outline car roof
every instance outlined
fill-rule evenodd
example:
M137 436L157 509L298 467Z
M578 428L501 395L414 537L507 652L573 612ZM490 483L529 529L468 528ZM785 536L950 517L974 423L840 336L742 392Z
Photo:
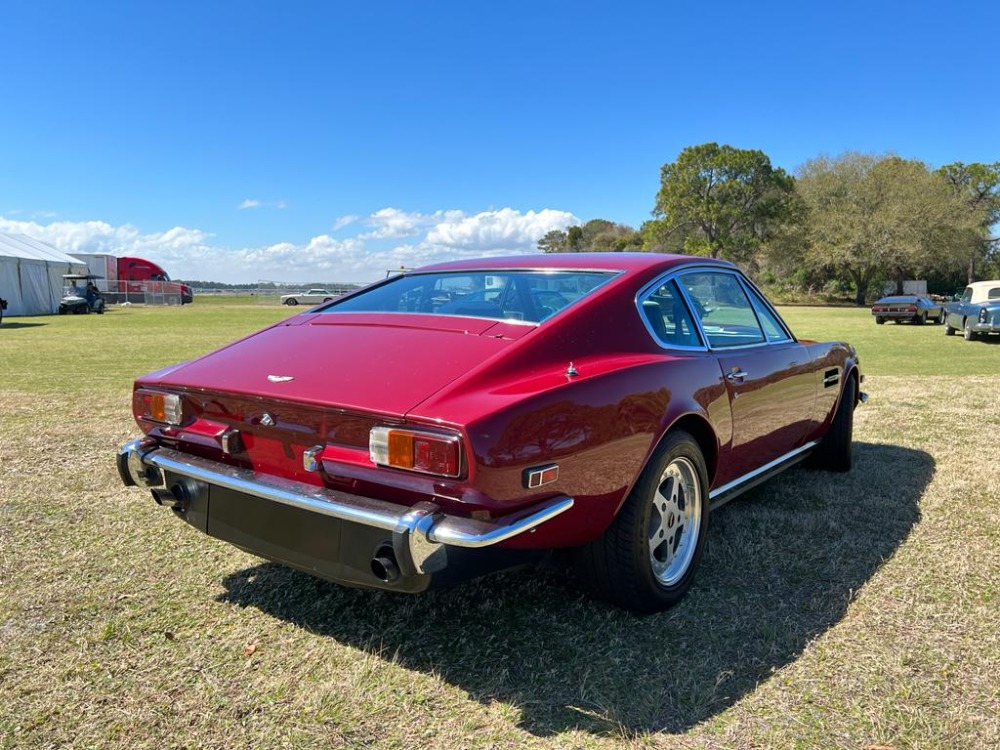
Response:
M970 282L967 286L976 289L990 287L1000 286L1000 280L987 280L983 281Z
M654 270L664 270L690 263L715 265L726 268L737 268L734 264L725 261L698 256L635 252L598 252L594 253L559 253L509 256L456 261L434 264L415 269L412 273L422 273L430 271L513 270L540 270L557 269L580 270L600 270L634 272Z
M877 302L898 301L910 301L925 298L921 295L891 295L880 298Z

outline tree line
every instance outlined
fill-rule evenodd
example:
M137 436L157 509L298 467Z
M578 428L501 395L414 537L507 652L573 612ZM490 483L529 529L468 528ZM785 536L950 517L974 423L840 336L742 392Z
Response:
M963 164L957 161L934 170L920 160L852 152L835 157L820 156L803 163L793 175L773 166L764 152L710 143L685 148L673 163L664 164L651 218L638 229L602 219L548 233L537 242L543 252L639 251L693 254L734 261L765 285L779 285L811 291L852 292L857 304L863 304L889 280L901 291L904 278L927 278L938 291L949 291L979 277L1000 277L1000 238L990 235L1000 218L1000 162Z

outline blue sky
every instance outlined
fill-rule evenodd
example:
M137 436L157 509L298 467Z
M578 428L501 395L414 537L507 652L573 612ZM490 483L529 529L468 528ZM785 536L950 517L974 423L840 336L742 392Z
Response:
M174 277L224 280L367 280L383 276L386 268L470 255L529 251L543 231L598 217L639 226L651 211L661 167L686 146L712 141L762 150L787 171L822 153L890 151L932 164L1000 160L997 40L1000 5L982 2L702 3L658 2L280 2L71 3L38 0L6 4L0 29L0 231L24 231L71 252L133 253L161 261Z

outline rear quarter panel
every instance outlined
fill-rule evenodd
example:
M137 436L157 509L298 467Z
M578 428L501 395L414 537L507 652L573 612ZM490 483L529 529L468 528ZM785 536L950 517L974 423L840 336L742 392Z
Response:
M495 408L466 424L469 445L470 481L481 492L498 503L517 507L559 494L575 498L574 508L530 534L510 540L506 546L537 547L573 546L590 541L601 534L613 518L666 430L681 416L698 415L718 438L707 452L716 454L732 435L728 403L717 362L706 356L674 357L658 354L598 360L584 359L574 364L580 375L571 378L559 370L496 388L488 395ZM525 488L525 470L553 463L559 466L559 480L540 489ZM451 405L460 410L462 397Z
M853 373L857 377L858 363L856 354L851 346L842 342L803 342L807 346L813 365L813 371L817 381L816 399L812 424L805 441L821 439L829 428L848 377ZM834 371L839 376L835 385L825 386L823 381L827 374Z

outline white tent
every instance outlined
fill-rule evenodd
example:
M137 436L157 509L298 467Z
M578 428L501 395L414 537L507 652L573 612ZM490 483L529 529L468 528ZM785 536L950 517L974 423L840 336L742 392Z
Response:
M64 283L62 275L68 273L88 273L87 264L49 245L22 234L0 233L0 297L9 303L4 316L51 314L57 311Z

